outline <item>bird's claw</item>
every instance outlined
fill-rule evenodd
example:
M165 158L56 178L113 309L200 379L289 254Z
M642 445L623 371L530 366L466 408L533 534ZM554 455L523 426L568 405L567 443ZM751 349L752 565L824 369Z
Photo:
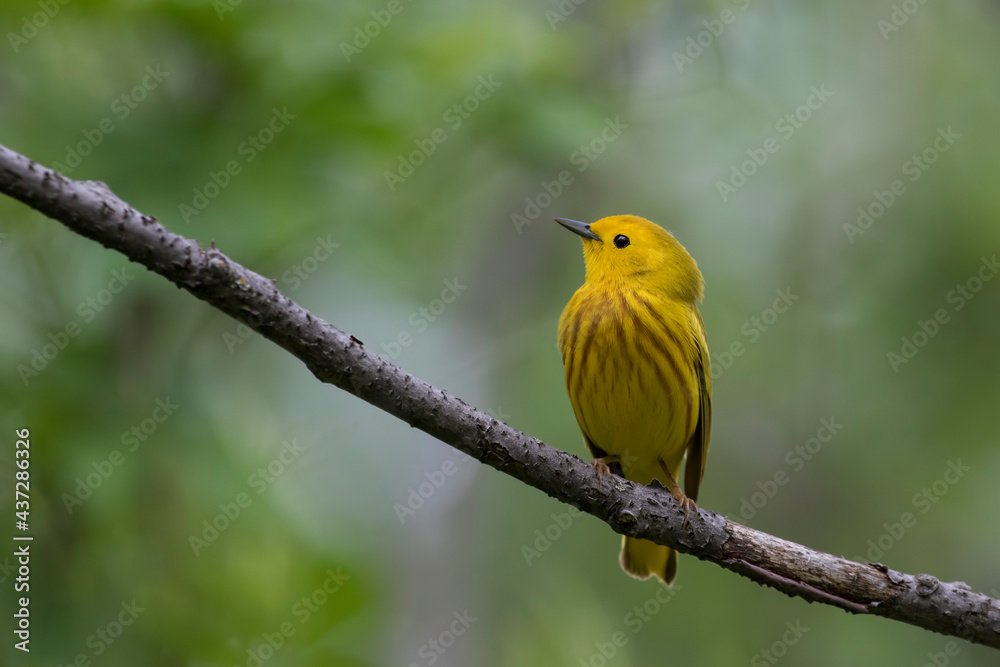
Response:
M606 457L593 459L591 463L599 480L610 477L612 473L608 464L617 462L618 458L615 456L608 456Z
M686 528L689 521L690 514L693 512L697 514L699 510L694 500L684 495L683 499L677 499L684 511L684 519L682 523L682 528Z

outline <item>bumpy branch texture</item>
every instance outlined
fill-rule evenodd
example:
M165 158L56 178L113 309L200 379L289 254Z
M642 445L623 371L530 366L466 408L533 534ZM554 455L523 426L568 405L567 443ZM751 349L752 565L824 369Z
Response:
M369 350L360 340L322 321L281 293L273 281L242 267L214 248L200 248L197 242L168 231L152 217L137 212L101 182L71 180L0 145L0 190L81 234L119 252L250 327L300 359L319 380L341 388L492 467L604 521L617 533L649 540L714 563L787 594L835 606L852 613L877 615L1000 649L1000 603L958 582L944 583L932 576L903 574L876 563L859 563L813 550L733 522L716 513L702 509L683 526L683 511L662 487L638 485L617 476L600 480L588 463L526 435L413 376Z

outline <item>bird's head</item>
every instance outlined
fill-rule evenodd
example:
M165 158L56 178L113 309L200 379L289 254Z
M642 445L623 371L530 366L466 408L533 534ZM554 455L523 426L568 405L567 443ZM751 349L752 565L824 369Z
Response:
M651 221L632 215L608 216L590 224L556 217L557 222L582 238L587 282L628 284L632 282L663 289L673 298L693 302L701 299L703 294L703 279L695 261L682 245L668 232Z

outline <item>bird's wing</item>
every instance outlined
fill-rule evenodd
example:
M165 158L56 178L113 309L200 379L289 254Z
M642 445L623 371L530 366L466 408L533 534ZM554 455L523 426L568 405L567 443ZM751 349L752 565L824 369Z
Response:
M704 475L711 434L711 368L708 348L702 318L696 308L694 312L698 328L695 338L698 355L695 361L695 369L699 384L699 401L700 405L698 421L687 450L687 458L685 468L684 493L693 500L697 499L699 488Z

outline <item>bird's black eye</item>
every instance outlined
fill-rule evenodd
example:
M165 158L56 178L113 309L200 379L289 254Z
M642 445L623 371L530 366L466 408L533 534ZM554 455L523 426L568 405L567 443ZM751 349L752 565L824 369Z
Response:
M616 248L622 249L630 245L630 241L628 237L624 235L617 235L613 241Z

